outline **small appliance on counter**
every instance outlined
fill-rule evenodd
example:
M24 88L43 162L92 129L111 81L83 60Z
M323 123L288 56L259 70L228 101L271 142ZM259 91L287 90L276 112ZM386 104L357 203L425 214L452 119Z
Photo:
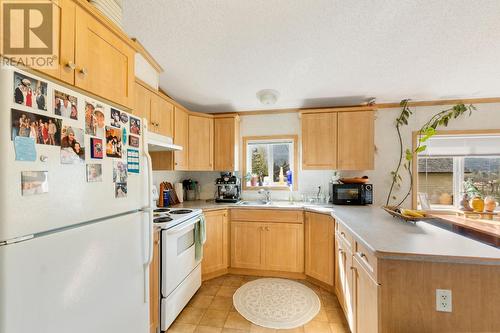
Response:
M240 201L241 190L240 183L239 179L235 175L230 172L226 173L221 173L221 177L216 179L216 184L215 202L235 203Z
M355 183L350 183L338 184L330 183L330 187L329 191L330 195L330 202L334 204L341 205L364 205L373 203L373 184Z

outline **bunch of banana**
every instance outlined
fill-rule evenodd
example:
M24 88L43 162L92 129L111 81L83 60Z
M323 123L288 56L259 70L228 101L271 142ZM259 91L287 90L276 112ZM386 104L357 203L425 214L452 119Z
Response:
M408 209L400 208L400 212L403 216L415 218L422 218L426 216L426 215L425 211Z

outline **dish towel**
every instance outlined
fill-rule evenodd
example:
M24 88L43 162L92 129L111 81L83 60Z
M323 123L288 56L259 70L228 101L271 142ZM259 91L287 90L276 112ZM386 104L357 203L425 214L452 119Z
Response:
M195 260L201 260L203 257L203 245L205 244L206 240L206 221L204 215L200 215L200 219L199 223L196 223L195 228Z

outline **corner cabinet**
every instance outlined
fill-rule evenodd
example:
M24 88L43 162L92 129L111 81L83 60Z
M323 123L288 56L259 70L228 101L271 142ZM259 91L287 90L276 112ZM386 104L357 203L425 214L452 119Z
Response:
M204 244L202 265L201 263L203 277L215 277L212 275L218 273L225 274L229 265L229 231L228 210L219 210L217 211L210 211L204 213L206 220L206 243Z
M334 224L334 219L329 215L307 212L305 214L305 274L333 288L334 284L334 235L335 231Z
M374 110L366 108L343 111L347 108L338 109L308 110L301 113L302 152L302 169L307 170L333 169L342 170L370 170L374 168Z
M239 117L237 116L225 117L216 117L214 120L214 170L221 171L237 171L238 167L239 135L240 134L239 127Z
M196 171L209 171L214 169L213 165L214 139L214 119L210 116L189 114L188 123L188 131L189 135L188 140L188 152L189 170Z

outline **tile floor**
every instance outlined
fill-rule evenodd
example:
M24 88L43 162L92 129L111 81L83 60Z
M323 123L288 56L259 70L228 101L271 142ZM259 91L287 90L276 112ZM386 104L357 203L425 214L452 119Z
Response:
M301 327L289 330L277 330L265 328L255 325L243 318L234 308L232 302L233 293L243 284L258 277L227 275L204 282L199 290L178 317L167 332L172 333L262 333L276 333L280 332L299 333L349 333L344 315L335 295L306 281L300 281L315 291L321 299L322 306L320 312L312 321Z

